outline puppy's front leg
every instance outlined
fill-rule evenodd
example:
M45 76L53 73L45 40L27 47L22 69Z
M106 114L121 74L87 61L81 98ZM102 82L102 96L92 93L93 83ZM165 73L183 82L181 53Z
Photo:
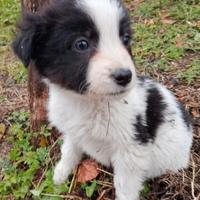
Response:
M62 184L68 177L72 170L79 162L81 158L81 154L82 154L80 149L74 145L70 138L65 136L63 146L62 144L61 153L61 159L56 166L54 170L54 173L53 180L55 184Z
M139 200L139 195L144 179L144 171L140 170L137 166L134 166L134 162L132 162L131 158L129 161L122 159L125 157L119 157L114 163L114 184L116 193L116 197L115 200Z

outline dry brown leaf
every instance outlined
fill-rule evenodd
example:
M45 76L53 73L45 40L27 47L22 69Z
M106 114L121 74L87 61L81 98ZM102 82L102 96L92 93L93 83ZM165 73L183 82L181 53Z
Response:
M124 2L126 5L126 6L129 10L133 10L138 6L140 6L138 5L144 2L144 0L136 0L132 1L128 0L124 0Z
M164 24L173 24L177 21L171 19L165 18L160 20L162 21L161 22Z
M40 145L39 143L40 147L47 147L48 145L48 141L46 137L42 136L40 139Z
M196 24L196 28L197 26L200 30L200 21L197 21Z
M169 14L167 10L163 10L161 13L161 22L164 24L174 24L176 21L169 18L170 15Z
M5 124L1 123L0 124L0 141L2 139L6 131L6 128Z
M154 19L145 19L144 23L148 25L152 25L155 24L155 23Z
M176 47L183 47L184 46L184 42L178 41L176 43Z
M187 34L178 34L176 38L177 39L176 42L176 46L179 47L183 47L185 44L185 39L187 38Z
M162 19L170 17L169 16L169 12L166 10L162 10L161 13L161 17Z
M82 162L79 166L78 172L77 175L77 181L80 183L87 183L85 182L90 181L96 178L99 174L98 168L98 164L95 161L91 160L86 160Z
M200 116L198 110L199 109L192 109L192 111L191 112L193 117L195 118L199 118Z

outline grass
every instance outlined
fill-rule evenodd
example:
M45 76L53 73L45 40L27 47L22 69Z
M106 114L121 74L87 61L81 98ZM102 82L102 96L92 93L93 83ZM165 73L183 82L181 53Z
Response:
M190 53L196 53L200 51L200 25L199 21L200 12L200 8L197 1L184 1L152 0L148 0L150 1L145 1L139 5L135 11L131 13L135 19L135 23L133 27L134 31L134 44L132 48L137 65L139 69L143 69L151 65L151 67L158 69L161 71L168 71L172 70L172 62L180 62L184 57ZM177 75L177 77L186 80L189 84L193 82L199 75L199 68L195 61L191 61L187 65L183 71L185 70L188 72L181 72L185 75ZM189 74L188 71L188 66L189 68Z
M200 77L200 60L193 60L190 64L185 67L187 68L186 71L183 72L179 74L179 78L185 79L190 85L196 78Z
M19 0L0 0L0 14L1 12L0 19L0 47L6 46L11 43L10 42L11 36L13 35L14 29L15 29L13 25L15 24L19 16L19 12L20 8Z
M0 169L3 169L4 178L0 183L0 199L5 199L9 198L14 197L14 199L39 199L44 200L48 199L53 200L60 200L64 197L70 197L67 193L70 189L72 182L67 182L59 186L55 186L52 179L52 172L57 155L53 155L52 152L61 145L62 141L58 139L54 142L51 137L51 129L44 127L41 132L33 133L29 133L29 114L24 111L18 112L13 112L8 119L12 125L9 130L6 141L13 144L7 158L1 159L0 157ZM98 188L98 184L96 180L95 180L90 183L81 184L80 188L85 195L90 198L94 195Z
M29 131L28 113L23 111L20 112L13 112L8 120L12 123L12 127L9 129L9 133L7 137L7 141L12 144L12 148L9 154L7 159L0 160L0 168L3 168L4 178L0 183L0 194L1 199L5 197L5 198L11 195L15 197L15 199L22 199L34 197L34 198L47 199L46 197L39 196L43 194L50 193L55 195L59 195L64 192L66 193L69 188L69 184L67 183L60 186L54 186L52 179L52 170L53 166L51 165L52 161L50 155L52 149L52 145L47 145L47 141L50 136L50 130L45 128L42 132L31 134ZM36 150L31 142L34 138L38 140L39 144ZM56 141L53 146L57 145L61 141ZM44 168L44 174L39 173ZM61 199L59 198L49 198L52 199Z
M127 4L131 10L131 15L135 22L133 27L134 35L132 49L137 68L140 72L150 74L154 72L168 76L175 76L183 84L193 85L200 76L200 64L199 60L200 40L200 23L199 19L200 13L200 7L197 0L158 0L148 0L139 2L127 0ZM10 114L6 121L10 123L5 140L12 148L9 152L7 157L0 158L0 199L7 199L11 198L18 199L47 199L54 200L66 198L79 199L76 195L69 195L66 193L74 188L74 184L72 180L60 186L54 186L52 179L52 170L56 161L59 156L59 148L61 141L54 138L51 134L51 130L45 126L41 132L31 134L29 130L29 117L27 111L18 111ZM0 76L13 80L15 84L23 84L27 82L27 72L20 62L13 56L10 46L14 33L14 25L19 16L19 0L0 0L0 52L1 56L0 63ZM112 183L110 177L100 175L101 181L95 180L87 184L77 185L73 191L75 194L94 199L105 189L110 191L109 187ZM140 196L144 199L148 199L152 189L150 183L145 183ZM5 101L8 97L0 94L0 104ZM188 199L193 199L188 193ZM162 184L166 184L164 180ZM176 180L183 180L177 178Z
M26 71L22 65L12 54L11 43L12 39L14 36L15 29L15 25L18 19L19 19L20 7L20 1L18 0L0 0L0 14L1 12L0 19L0 52L1 56L0 65L0 69L1 73L7 76L12 79L17 83L25 83L27 80L27 75Z

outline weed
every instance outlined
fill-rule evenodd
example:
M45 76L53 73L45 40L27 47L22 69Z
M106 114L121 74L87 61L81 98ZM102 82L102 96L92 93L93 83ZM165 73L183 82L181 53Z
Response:
M19 62L17 61L8 68L9 77L10 77L18 84L22 84L26 83L28 78L27 75L27 69Z
M191 84L197 77L200 77L200 60L194 60L191 64L187 66L187 70L183 72L178 75L178 78L186 80L189 83L187 84Z
M0 95L0 103L2 103L7 99L5 95Z
M16 58L12 55L12 51L10 46L15 30L15 25L20 13L20 1L18 0L0 0L0 14L1 12L0 19L0 55L1 53L0 67L1 73L5 73L6 74L17 83L25 83L27 80L27 73L25 69L19 61L16 61Z
M200 10L197 1L185 1L187 0L173 2L168 0L148 0L141 3L133 13L136 22L133 27L134 33L134 42L132 46L132 50L136 64L137 68L148 72L150 68L160 72L164 71L170 72L172 69L171 62L177 62L184 58L189 52L198 52L200 49L200 36L199 27L198 23L193 20L197 20L200 14ZM198 68L196 65L196 61L189 63L187 73L180 76L188 76L191 82L194 80L193 75L195 78L198 74ZM166 21L162 21L164 17Z
M143 188L140 194L141 194L142 197L148 197L148 195L150 192L150 187L148 183L146 183L148 182L144 183Z
M90 198L94 195L95 191L97 191L97 183L95 179L91 184L87 184L87 183L81 185L81 188L85 191L86 195L86 196Z
M49 153L51 147L40 147L36 149L32 146L31 141L33 134L29 133L29 129L28 114L24 111L12 113L9 119L12 124L9 135L7 139L12 145L12 148L9 154L8 159L0 160L0 166L2 169L4 175L3 179L0 184L0 193L2 198L8 196L12 195L16 199L33 198L38 199L36 198L44 199L46 198L41 196L42 193L50 193L57 194L59 197L60 194L68 191L69 186L67 183L60 186L55 186L52 181L52 170L53 166L50 166L51 160ZM44 130L47 132L45 134L39 133L43 135L48 135L49 130ZM35 133L35 136L40 136Z
M14 26L13 26L16 22L19 15L20 1L18 0L0 0L0 14L1 12L0 19L0 47L3 46L5 46L9 44L14 31Z

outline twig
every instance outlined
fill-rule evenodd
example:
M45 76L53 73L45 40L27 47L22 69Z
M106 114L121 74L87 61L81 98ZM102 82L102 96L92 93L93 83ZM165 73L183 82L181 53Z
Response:
M46 167L37 185L36 187L37 189L40 185L48 169L48 165L46 165Z
M74 200L75 199L82 200L82 198L78 196L69 194L67 195L58 195L46 193L41 193L42 196L52 197L56 197L65 199L66 198Z
M101 181L97 181L97 184L100 185L111 188L113 187L112 183L108 182Z
M74 187L77 173L78 171L78 167L76 167L76 169L74 171L73 177L70 185L68 193L71 193Z
M195 167L196 169L195 163L193 159L193 155L191 159L192 161L192 180L191 184L192 194L193 200L198 200L196 196L195 195L194 189L195 181Z
M104 190L97 199L97 200L101 200L105 194L106 192L106 190Z
M51 162L50 153L57 143L59 139L57 139L53 144L49 150L49 151L46 156L47 157L48 155L49 159L47 163L46 162L46 167L37 185L37 187L39 187L48 169L49 163Z
M98 168L97 169L97 170L106 174L113 177L113 174L102 169Z
M185 172L186 171L182 170L182 177L183 185L185 182Z

